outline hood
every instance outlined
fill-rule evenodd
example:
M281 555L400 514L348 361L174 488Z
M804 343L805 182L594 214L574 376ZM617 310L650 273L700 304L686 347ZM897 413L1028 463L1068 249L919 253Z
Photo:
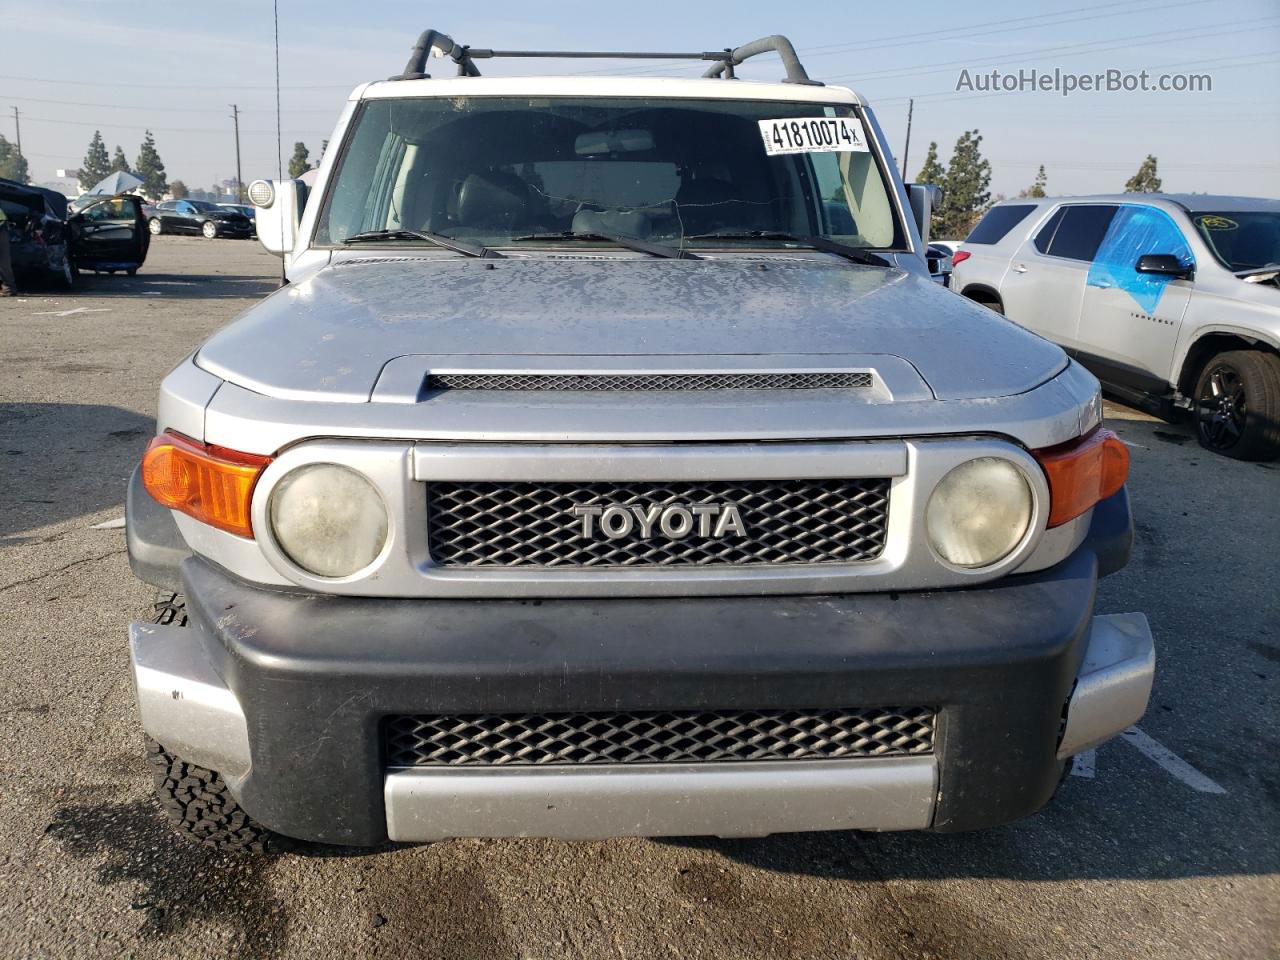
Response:
M1068 362L1059 348L924 277L896 269L866 267L833 258L732 257L696 261L592 257L544 257L502 260L400 255L341 261L273 294L204 344L195 361L208 372L258 393L286 398L366 402L385 364L398 357L520 356L609 357L636 355L689 356L691 366L714 356L760 358L761 368L771 368L768 358L801 354L832 357L888 353L914 366L938 400L992 398L1027 392L1059 373Z

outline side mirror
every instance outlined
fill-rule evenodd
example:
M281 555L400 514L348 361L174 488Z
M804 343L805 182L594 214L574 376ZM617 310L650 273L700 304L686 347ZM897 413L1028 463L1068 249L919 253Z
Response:
M922 244L927 245L929 241L930 225L933 211L941 205L943 197L942 188L934 184L907 184L909 204L920 235Z
M307 186L300 180L277 181L259 180L251 184L248 191L250 200L255 208L256 232L263 246L272 253L283 256L292 251L298 238L298 230L307 194Z
M1193 273L1193 268L1180 260L1177 256L1170 254L1145 254L1140 257L1135 266L1136 272L1149 275L1164 276L1172 278L1189 278Z

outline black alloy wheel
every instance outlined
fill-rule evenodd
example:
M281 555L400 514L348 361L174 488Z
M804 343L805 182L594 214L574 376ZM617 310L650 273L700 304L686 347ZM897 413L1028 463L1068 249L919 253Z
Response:
M1280 357L1260 350L1238 350L1221 353L1210 359L1199 376L1195 392L1195 414L1197 435L1201 445L1212 451L1235 459L1259 461L1272 459L1280 454Z
M1202 380L1201 391L1197 398L1198 427L1204 446L1219 452L1231 449L1238 444L1246 425L1248 397L1238 371L1229 365L1219 363L1212 366Z

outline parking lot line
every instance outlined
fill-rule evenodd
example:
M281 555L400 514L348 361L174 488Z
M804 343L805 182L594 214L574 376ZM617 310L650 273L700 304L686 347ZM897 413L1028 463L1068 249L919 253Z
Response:
M1123 739L1176 778L1198 792L1214 794L1227 794L1225 789L1135 726L1124 731L1122 735Z
M1074 757L1071 771L1071 775L1092 780L1095 776L1096 758L1096 748L1084 751Z

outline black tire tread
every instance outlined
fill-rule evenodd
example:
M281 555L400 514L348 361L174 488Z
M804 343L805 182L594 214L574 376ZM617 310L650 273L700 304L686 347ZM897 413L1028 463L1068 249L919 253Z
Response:
M1208 360L1197 377L1195 398L1201 397L1206 374L1216 365L1229 364L1238 370L1245 385L1248 407L1244 434L1235 446L1227 450L1214 449L1205 444L1197 423L1197 437L1205 448L1234 459L1249 461L1266 461L1280 457L1280 356L1261 350L1234 350L1217 354Z
M270 851L272 833L252 819L236 802L219 774L180 759L148 736L146 742L146 758L152 773L160 806L178 831L207 847L225 852L262 854Z

